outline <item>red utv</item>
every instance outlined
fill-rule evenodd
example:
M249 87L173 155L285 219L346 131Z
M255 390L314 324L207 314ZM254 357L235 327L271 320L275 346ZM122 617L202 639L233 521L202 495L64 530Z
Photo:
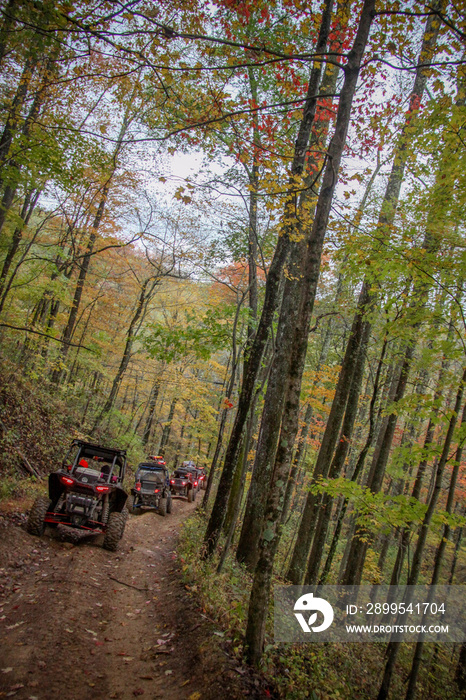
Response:
M195 479L198 483L197 490L201 489L205 490L207 485L207 477L206 472L204 467L200 467L196 466L195 462L191 460L182 462L182 467L189 470L193 472Z
M170 491L173 497L186 497L189 503L195 500L195 499L198 488L198 482L192 470L184 467L178 467L170 478Z

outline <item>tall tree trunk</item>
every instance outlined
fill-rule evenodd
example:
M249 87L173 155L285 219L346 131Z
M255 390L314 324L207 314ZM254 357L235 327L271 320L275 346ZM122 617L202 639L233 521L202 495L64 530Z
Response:
M243 435L243 444L240 457L234 477L230 494L226 515L224 520L223 529L224 533L228 535L232 521L235 517L237 502L241 500L243 494L246 474L248 463L248 454L251 447L251 443L254 427L257 421L257 417L253 409L251 410L246 429Z
M301 380L307 345L309 326L319 275L322 249L335 188L338 180L337 175L350 123L352 103L356 88L361 64L374 14L375 0L366 0L363 6L355 39L344 70L345 76L340 97L334 133L328 149L328 158L317 203L315 216L307 249L302 281L299 320L296 339L300 340L293 349L293 360L290 365L288 387L279 443L271 481L265 519L266 525L260 541L258 562L256 566L249 604L247 628L245 639L247 660L258 665L263 652L265 629L274 559L280 536L280 517L283 504L283 488L289 468L290 456L293 445L288 440L289 435L296 436Z
M292 497L297 481L297 476L306 448L306 442L310 427L310 423L313 415L313 408L310 402L306 408L306 412L303 420L303 424L297 442L296 450L293 458L287 482L281 519L283 525L287 520ZM325 361L326 362L331 339L333 324L331 319L326 327L321 350L315 371L317 375ZM336 306L341 296L342 290L342 276L340 273L334 304ZM310 393L310 398L318 383L318 379L316 375L309 393Z
M292 238L296 224L295 210L296 200L295 183L302 175L306 161L306 155L316 110L321 70L321 64L317 63L312 69L298 135L295 145L290 181L290 193L284 216L284 229L279 238L267 277L264 302L260 321L246 361L247 370L244 375L234 423L226 451L223 469L217 492L217 495L205 535L205 556L211 555L215 549L225 515L231 486L241 443L241 438L253 398L256 381L270 329L277 307L284 265L293 246ZM329 27L323 20L316 48L317 53L325 51ZM330 13L326 10L325 17L329 17Z
M266 505L268 487L272 468L275 457L288 377L288 369L291 362L291 349L296 340L294 332L299 310L300 289L306 255L307 240L311 227L313 204L311 197L312 188L310 185L301 196L299 204L301 222L296 225L295 244L291 250L284 287L283 299L280 311L275 353L269 378L253 472L237 554L237 560L245 562L252 571L257 561L258 547ZM313 178L321 165L319 159L308 156L306 181L309 181L311 170ZM324 145L317 140L322 136L321 129L313 132L309 150L315 148L319 151ZM325 76L327 80L336 80L336 66L333 71ZM321 31L325 32L324 24ZM332 11L328 9L327 15Z
M356 314L341 370L334 399L319 453L314 478L326 475L335 447L348 396L354 362L360 338L363 317L375 303L375 296L371 289L370 279L365 279L362 286ZM418 70L410 103L410 108L396 152L380 213L378 226L385 229L393 223L406 163L406 133L412 117L412 113L418 106L417 98L421 97L425 86L422 71ZM302 582L313 534L312 525L315 521L317 500L317 495L309 492L288 574L289 580L296 585ZM380 167L379 160L374 176ZM365 348L361 347L361 353L365 354ZM414 100L413 95L418 96Z
M231 514L227 514L225 521L228 525L226 532L226 537L222 553L216 573L221 573L230 547L233 540L237 522L240 512L248 465L248 450L252 437L253 430L255 422L255 417L252 411L247 426L243 439L244 442L241 456L240 467L234 477L238 482L238 487L231 490L231 496L229 504L229 510L231 507Z
M62 335L63 342L60 355L60 364L62 365L66 360L75 328L85 282L90 264L95 243L97 239L98 231L104 213L111 181L114 171L113 171L103 187L101 197L88 240L86 249L79 267L79 272L72 303L65 328ZM52 372L52 383L59 383L63 375L63 368L60 366Z

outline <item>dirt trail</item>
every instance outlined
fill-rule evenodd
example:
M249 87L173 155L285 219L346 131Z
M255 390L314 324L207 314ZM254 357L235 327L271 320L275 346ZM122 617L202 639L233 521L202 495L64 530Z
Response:
M92 542L75 546L47 533L40 539L32 536L6 518L0 518L0 697L35 700L63 699L68 700L132 700L136 697L170 700L234 700L246 697L262 698L270 697L258 678L242 667L223 649L220 637L215 635L215 626L207 620L183 586L176 564L175 546L181 523L196 506L176 500L171 516L163 518L152 512L130 517L118 553L109 553Z

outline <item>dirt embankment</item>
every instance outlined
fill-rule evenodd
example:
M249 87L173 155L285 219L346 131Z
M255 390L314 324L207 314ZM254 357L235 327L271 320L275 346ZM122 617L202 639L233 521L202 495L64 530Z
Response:
M187 593L178 571L175 548L180 525L196 506L176 500L171 516L163 518L152 512L130 517L119 551L112 554L100 548L95 541L74 546L49 534L40 539L31 536L9 517L0 517L0 697L14 697L18 700L45 700L60 698L67 700L128 700L139 696L156 700L239 700L244 697L265 698L271 696L259 679L230 656L218 630L203 614L195 599Z

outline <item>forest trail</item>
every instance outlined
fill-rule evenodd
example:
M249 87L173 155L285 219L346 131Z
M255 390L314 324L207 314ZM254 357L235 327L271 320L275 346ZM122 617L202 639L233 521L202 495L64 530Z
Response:
M218 698L271 697L257 686L259 682L221 648L222 641L183 584L177 567L175 549L181 524L196 506L177 499L171 515L163 518L152 512L129 517L120 548L115 554L104 550L94 541L77 545L61 541L49 530L41 539L31 536L9 518L0 517L0 697L14 697L18 700L48 700L54 698L69 700L132 700L136 697L170 700L214 700Z

